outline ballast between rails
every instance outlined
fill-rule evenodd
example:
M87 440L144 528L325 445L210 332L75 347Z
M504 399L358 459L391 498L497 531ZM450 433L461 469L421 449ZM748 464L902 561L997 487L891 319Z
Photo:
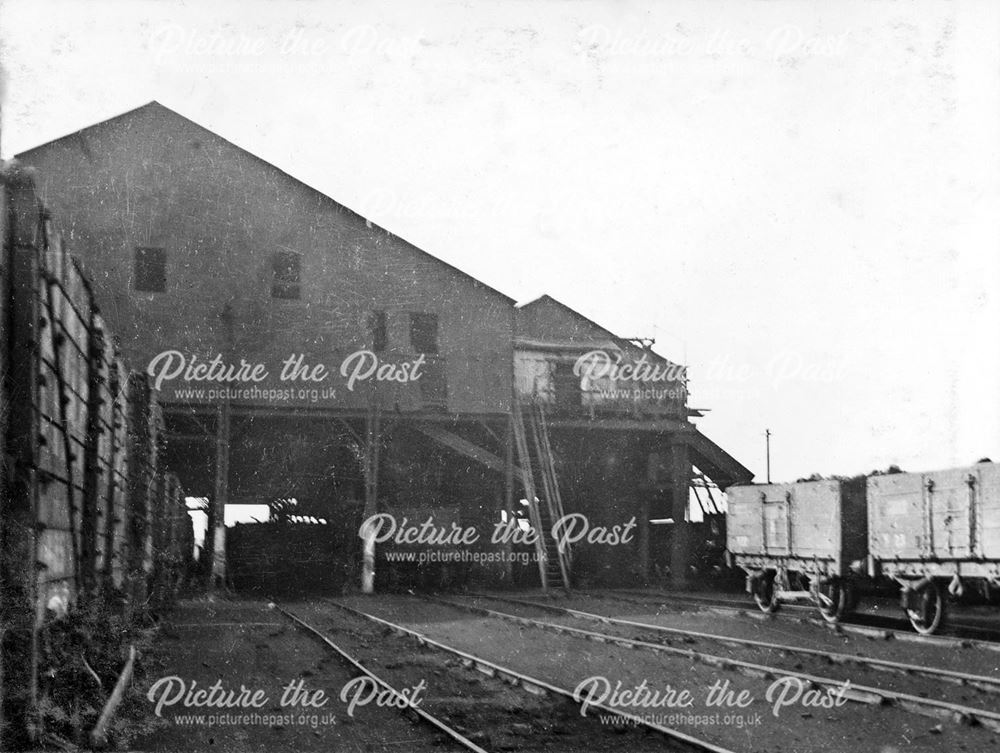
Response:
M511 685L523 687L526 691L538 694L549 693L569 699L574 703L579 703L571 691L516 671L435 640L417 631L353 608L328 597L322 601L349 613L387 628L397 634L415 639L419 644L457 656L465 666L472 667L490 676L496 676ZM729 749L648 720L640 716L603 704L587 702L591 708L619 717L636 725L659 733L700 753L735 753Z
M341 659L369 678L381 688L391 693L394 699L405 701L404 709L411 711L421 720L431 725L451 738L469 750L479 753L489 753L445 723L423 710L408 703L405 696L380 677L366 667L317 629L306 622L293 613L276 604L274 608L301 628L315 637L340 656Z
M574 609L519 599L501 597L487 594L468 594L472 596L547 610L604 624L610 624L662 633L680 637L709 640L728 645L742 646L775 650L788 654L797 654L821 658L840 664L854 664L880 670L891 671L906 675L920 675L976 688L990 693L1000 693L1000 677L973 675L954 671L823 650L686 630L602 615ZM461 606L446 600L439 600L454 606Z
M892 705L915 714L966 723L977 723L1000 733L1000 713L960 705L862 685L845 686L844 681L729 658L692 650L684 649L561 625L436 598L432 600L475 613L485 614L519 624L532 626L553 632L577 635L593 641L684 657L713 666L735 669L750 676L772 678L776 676L793 677L813 686L836 689L848 700L873 706Z
M932 635L868 626L849 621L858 617L853 616L834 623L812 618L797 618L801 621L838 632L848 633L875 638L893 640L923 645L951 648L972 648L1000 652L1000 642L939 635ZM684 603L727 614L736 613L748 618L761 620L780 619L780 614L755 612L750 604L732 602L721 598L698 597L685 594L638 592L611 589L600 592L601 596L641 605L650 601L662 603ZM809 612L809 608L803 605L793 605L793 608Z

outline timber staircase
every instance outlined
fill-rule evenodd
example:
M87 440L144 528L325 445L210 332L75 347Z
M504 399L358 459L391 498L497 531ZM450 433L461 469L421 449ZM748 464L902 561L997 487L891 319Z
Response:
M571 584L572 554L568 544L560 546L551 533L553 524L564 515L552 449L543 405L535 400L526 404L516 401L512 412L514 435L525 494L529 507L530 523L537 534L536 545L542 588L547 591L550 586L560 586L568 590Z

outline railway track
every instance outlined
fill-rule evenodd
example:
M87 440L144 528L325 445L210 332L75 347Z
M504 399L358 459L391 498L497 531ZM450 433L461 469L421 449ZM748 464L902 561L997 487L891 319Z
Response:
M354 608L333 599L323 599L322 602L390 631L395 635L412 639L421 646L441 652L455 658L463 667L474 670L535 695L549 695L567 700L578 708L583 701L571 690L521 672L433 639L423 633ZM658 734L679 745L685 750L701 753L734 753L731 749L660 724L646 717L588 699L587 704L589 708L627 721L630 725ZM307 628L329 645L336 645L319 631L288 612L284 612L301 626Z
M288 610L276 604L275 608L298 627L316 638L337 654L340 659L354 670L371 679L379 688L390 693L393 699L399 702L402 709L413 714L416 718L448 736L462 747L475 753L489 753L487 751L441 720L409 702L406 696L368 668L316 628Z
M599 623L641 630L689 640L693 639L715 642L734 647L745 647L772 650L788 655L797 655L822 659L837 664L849 664L909 676L921 676L970 687L990 693L1000 694L1000 677L974 675L950 670L824 650L688 630L619 618L550 604L485 594L474 594L482 598L552 611L559 614ZM440 601L456 606L460 605L445 599Z
M840 691L847 700L874 706L891 705L916 714L968 724L980 724L994 731L1000 731L1000 713L992 711L875 687L851 684L845 688L845 682L841 680L749 662L713 654L573 627L434 597L422 597L459 609L562 634L567 634L593 641L691 659L712 666L735 670L753 677L772 679L779 677L794 677L810 686ZM996 684L993 678L968 675L966 679L971 687L981 682L995 690ZM544 609L556 609L571 614L578 610L569 610L538 603L522 601L527 606ZM594 615L597 619L610 624L615 620ZM713 636L726 641L733 640L722 636ZM511 600L488 596L500 600Z
M910 630L885 627L885 623L904 624L905 620L891 617L862 614L855 614L834 624L812 616L816 611L815 607L783 603L781 612L769 614L761 613L752 602L740 602L730 599L661 592L635 591L616 589L609 589L583 595L605 597L626 601L636 604L653 603L661 605L688 604L729 614L740 614L749 618L764 621L781 618L782 612L796 614L795 619L836 631L884 639L898 640L923 645L962 648L976 648L1000 653L1000 632L969 625L955 624L954 628L959 630L965 635L921 635ZM970 635L980 635L976 639Z

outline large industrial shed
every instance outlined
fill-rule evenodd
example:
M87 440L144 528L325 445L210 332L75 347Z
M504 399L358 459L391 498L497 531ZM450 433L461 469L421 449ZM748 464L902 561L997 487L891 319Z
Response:
M618 547L585 544L570 557L549 547L549 577L566 581L570 567L595 580L635 579L667 567L680 580L689 567L685 517L692 480L724 487L752 475L692 425L683 371L641 343L622 339L547 296L519 307L508 297L374 224L254 155L155 101L18 155L39 170L41 189L93 283L105 317L127 359L157 378L169 438L167 454L189 495L210 500L206 560L219 578L225 575L223 506L295 500L295 509L337 530L331 539L350 563L359 561L358 525L375 511L484 529L528 511L535 525L550 523L554 514L581 512L596 526L637 520L634 539ZM512 578L510 561L467 567L464 577L490 582ZM636 366L652 379L619 378L608 365ZM418 565L380 566L386 584ZM648 521L672 520L668 539ZM511 549L484 536L477 548ZM546 580L544 564L534 576Z

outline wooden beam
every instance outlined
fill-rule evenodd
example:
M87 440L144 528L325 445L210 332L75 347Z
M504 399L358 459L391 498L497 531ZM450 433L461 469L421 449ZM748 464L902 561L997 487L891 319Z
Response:
M6 305L8 336L0 344L4 349L4 391L9 404L5 457L8 462L4 478L6 485L0 498L0 579L5 624L0 649L0 750L31 749L37 716L39 645L35 624L37 589L37 478L39 424L35 408L39 402L38 355L34 348L39 338L40 313L36 287L39 276L38 202L32 182L16 185L0 183L0 222L3 263L7 274Z
M225 535L224 512L228 497L230 422L230 408L228 400L216 407L215 460L215 474L214 493L209 502L208 517L204 548L208 560L207 567L208 584L210 588L225 581Z
M416 424L414 428L437 442L462 455L474 460L492 470L505 473L507 469L506 461L490 451L438 425L430 424ZM512 472L523 481L523 471L519 468L513 467Z
M378 406L372 401L366 420L364 465L365 489L364 521L368 520L378 512L378 475L380 454L379 450L380 440L380 412ZM375 543L373 535L366 535L363 544L362 575L362 593L374 593L375 565Z
M647 582L649 577L650 569L650 501L648 495L640 492L638 500L638 550L638 566L640 578Z
M685 421L671 419L653 419L647 420L635 419L601 418L590 419L582 418L547 417L548 425L552 428L572 428L611 431L620 431L624 430L641 432L678 434L694 428Z
M298 406L282 407L271 404L245 404L235 403L230 406L232 416L258 416L304 418L308 419L341 418L366 419L369 409L363 406L352 408L344 408L320 406ZM462 421L475 420L494 423L499 428L509 415L505 412L487 412L447 413L436 411L409 411L391 413L396 418L445 423L454 423ZM214 408L212 404L193 404L177 402L161 399L164 415L176 415L187 418L208 417L212 415Z
M688 497L692 473L687 444L680 440L672 444L670 449L671 459L670 465L672 497L672 515L674 522L672 529L673 539L671 549L671 574L674 587L684 587L688 581L688 568L690 564L690 525L685 518L689 501Z

